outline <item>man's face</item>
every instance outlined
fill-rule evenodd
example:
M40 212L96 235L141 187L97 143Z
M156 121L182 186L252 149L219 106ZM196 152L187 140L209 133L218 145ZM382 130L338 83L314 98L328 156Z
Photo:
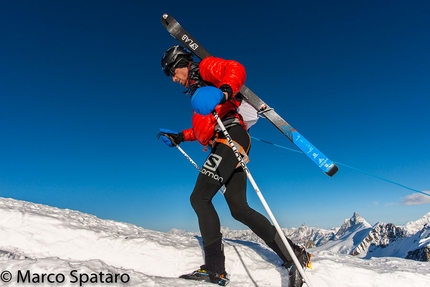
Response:
M174 71L174 75L172 75L172 79L173 81L178 83L185 87L186 87L187 83L188 75L188 67L184 67L182 68L176 68Z

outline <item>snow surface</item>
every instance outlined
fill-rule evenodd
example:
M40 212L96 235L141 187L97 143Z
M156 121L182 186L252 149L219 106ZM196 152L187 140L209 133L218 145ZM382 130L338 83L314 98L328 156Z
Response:
M189 281L176 278L180 275L196 269L203 263L200 237L196 234L177 231L165 233L144 229L130 224L100 219L91 215L65 209L61 209L17 200L0 198L0 279L8 279L12 275L9 283L0 282L0 286L186 286L217 286L206 283ZM313 287L347 287L370 286L385 287L402 286L415 287L430 286L430 262L422 262L390 257L363 259L326 250L322 246L310 250L313 255L313 269L306 271ZM280 262L276 255L263 244L245 239L237 239L242 232L238 230L235 236L225 238L226 267L231 276L230 287L241 286L287 286L288 279L286 270L280 267ZM91 279L98 283L82 282L87 279ZM55 282L55 278L62 283L49 283L48 279ZM114 281L117 273L116 283L106 283L106 281ZM26 279L27 285L21 282Z

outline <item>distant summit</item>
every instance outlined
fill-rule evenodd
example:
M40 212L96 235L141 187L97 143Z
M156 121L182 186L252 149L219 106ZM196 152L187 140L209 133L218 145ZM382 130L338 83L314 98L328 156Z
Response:
M404 232L401 227L397 227L392 223L376 223L372 228L372 229L364 239L360 242L356 248L352 250L351 255L361 255L365 254L368 255L368 252L372 253L375 249L380 248L385 248L389 245L395 242L407 238Z
M348 254L364 258L379 257L398 257L422 261L430 261L430 212L419 220L407 223L404 227L398 226L392 223L387 223L379 222L372 226L362 217L355 211L352 217L346 219L333 238L325 244L321 245L318 249L329 250L336 253Z
M429 212L421 218L415 221L408 222L403 228L406 234L411 235L416 233L422 229L424 225L430 226L430 212Z
M365 229L372 227L371 226L367 221L356 212L354 212L352 217L350 218L345 219L344 223L343 223L334 237L333 240L337 240L348 234L355 233L358 231Z

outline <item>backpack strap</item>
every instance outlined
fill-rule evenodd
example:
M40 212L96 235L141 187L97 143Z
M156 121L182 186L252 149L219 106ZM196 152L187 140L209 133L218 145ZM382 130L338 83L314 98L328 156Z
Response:
M250 160L247 154L247 152L240 144L233 140L232 139L233 143L242 157L243 161L247 164ZM218 142L219 143L227 145L230 149L231 147L229 143L228 143L227 139L223 138L215 138L214 143L214 144ZM239 162L236 166L237 169L240 165L240 163Z

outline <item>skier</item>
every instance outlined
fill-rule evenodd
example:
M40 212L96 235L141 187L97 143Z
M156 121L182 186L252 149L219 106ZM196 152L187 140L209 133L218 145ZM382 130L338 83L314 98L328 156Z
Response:
M283 262L282 266L289 270L289 287L302 287L303 281L289 254L275 228L267 218L250 207L247 202L246 195L246 189L247 177L216 121L212 111L218 114L243 158L247 161L251 144L249 135L247 131L256 120L252 115L250 120L244 119L238 112L238 108L245 110L242 114L249 114L248 104L237 95L245 81L246 75L244 67L239 62L213 57L207 57L198 63L193 61L193 54L179 44L168 49L163 55L161 63L165 75L171 77L173 81L178 83L187 88L194 111L192 117L192 127L179 132L161 128L158 137L171 148L185 141L197 141L211 150L197 178L194 189L190 197L191 204L198 218L199 227L203 243L205 262L199 269L189 274L182 275L181 278L206 281L223 286L227 285L229 280L225 267L225 263L219 217L212 203L212 199L223 184L227 187L224 196L233 217L247 226L256 234L280 257ZM310 255L305 250L288 239L290 244L303 267L309 263Z

